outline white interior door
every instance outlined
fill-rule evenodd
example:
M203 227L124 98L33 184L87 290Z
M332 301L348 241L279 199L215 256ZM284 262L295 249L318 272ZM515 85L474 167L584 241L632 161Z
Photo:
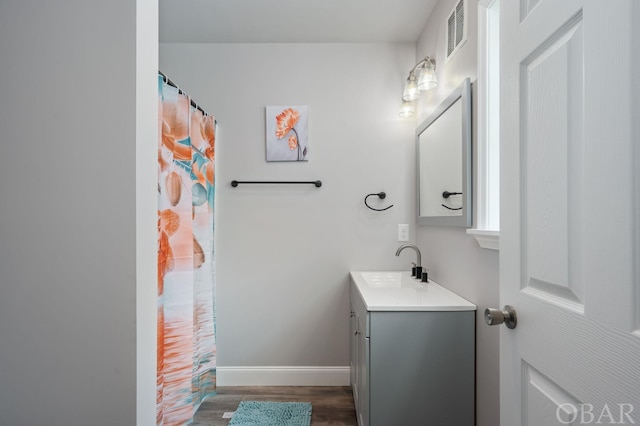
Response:
M502 0L500 36L501 76L501 205L500 302L515 307L518 323L513 331L502 326L500 348L501 426L546 426L566 424L640 424L640 153L640 30L640 0Z

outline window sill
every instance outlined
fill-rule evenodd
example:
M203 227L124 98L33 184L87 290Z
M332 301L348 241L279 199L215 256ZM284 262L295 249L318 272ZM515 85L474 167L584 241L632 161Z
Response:
M467 229L466 231L468 235L473 235L480 246L481 247L486 249L497 250L499 251L499 231L492 230L472 229Z

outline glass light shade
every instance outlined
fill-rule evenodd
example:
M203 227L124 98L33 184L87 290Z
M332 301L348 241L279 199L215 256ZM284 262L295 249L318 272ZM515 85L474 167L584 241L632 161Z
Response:
M413 101L419 98L420 94L417 86L415 73L411 72L405 84L403 94L403 101L409 101L407 102Z
M434 67L429 63L421 70L418 82L418 91L424 91L432 89L438 86L437 78Z
M407 101L403 101L401 109L398 115L402 118L407 118L413 116L415 113L415 108L413 102Z

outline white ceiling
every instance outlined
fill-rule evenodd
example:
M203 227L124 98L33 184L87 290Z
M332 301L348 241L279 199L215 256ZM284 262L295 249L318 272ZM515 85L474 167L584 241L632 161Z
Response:
M356 43L379 42L416 42L437 0L159 0L160 14L160 42L211 43L315 43L352 42Z

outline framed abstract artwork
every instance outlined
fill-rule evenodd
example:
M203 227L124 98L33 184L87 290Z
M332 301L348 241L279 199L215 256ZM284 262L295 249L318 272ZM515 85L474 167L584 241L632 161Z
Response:
M309 161L308 115L308 106L266 106L266 161L271 162L300 161Z

